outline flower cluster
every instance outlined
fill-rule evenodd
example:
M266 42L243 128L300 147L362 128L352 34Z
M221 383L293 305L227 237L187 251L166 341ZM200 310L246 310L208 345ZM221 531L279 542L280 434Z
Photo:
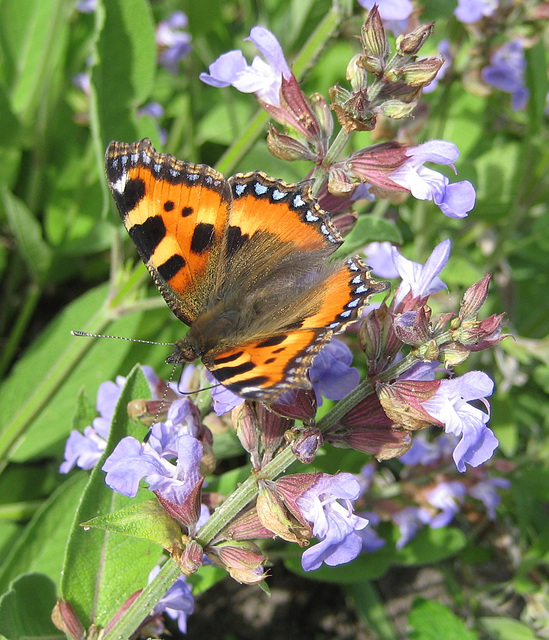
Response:
M271 126L267 140L270 151L283 160L308 160L322 167L322 172L316 175L319 193L324 180L331 195L351 198L359 186L362 199L369 192L372 196L387 197L392 193L409 193L419 199L432 200L449 217L464 217L474 207L475 191L468 181L451 184L446 176L424 166L426 161L453 166L459 154L455 145L442 141L433 141L413 148L395 142L376 145L359 150L346 159L331 158L330 143L333 127L330 109L334 111L345 133L374 129L378 116L400 119L409 116L417 105L422 89L432 82L443 63L443 58L417 59L417 54L432 30L432 25L422 26L397 40L397 56L392 56L380 13L375 5L369 13L361 32L362 53L352 59L347 70L350 90L335 85L330 92L331 105L318 93L308 98L303 94L275 36L265 28L253 27L249 38L258 48L263 57L256 57L249 66L240 50L231 51L219 57L201 77L204 82L216 87L232 86L243 92L254 93L262 107L287 130L283 134ZM322 197L320 203L330 210Z

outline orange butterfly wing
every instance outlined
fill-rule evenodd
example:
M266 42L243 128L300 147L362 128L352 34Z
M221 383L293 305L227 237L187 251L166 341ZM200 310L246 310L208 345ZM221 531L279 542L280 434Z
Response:
M211 290L216 284L215 280L229 216L231 197L230 187L223 176L210 167L180 161L169 155L156 152L149 139L130 144L111 142L106 153L106 170L108 183L125 226L145 264L166 301L176 316L187 324L191 324L199 315Z

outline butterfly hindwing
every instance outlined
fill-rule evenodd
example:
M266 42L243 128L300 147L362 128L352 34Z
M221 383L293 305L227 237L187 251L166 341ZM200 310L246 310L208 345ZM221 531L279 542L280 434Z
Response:
M339 333L358 318L361 311L371 296L386 289L386 285L372 280L367 266L358 258L350 258L332 271L296 304L297 313L288 314L286 327L246 344L221 351L214 350L204 356L203 361L216 379L235 393L269 402L276 400L282 392L292 388L308 388L312 385L306 375L316 354L334 335Z
M123 221L151 275L174 314L189 325L197 318L213 288L217 285L218 267L229 216L231 197L230 187L223 176L210 167L179 161L170 155L157 153L147 138L139 143L127 144L114 142L109 145L106 155L106 166L108 182Z

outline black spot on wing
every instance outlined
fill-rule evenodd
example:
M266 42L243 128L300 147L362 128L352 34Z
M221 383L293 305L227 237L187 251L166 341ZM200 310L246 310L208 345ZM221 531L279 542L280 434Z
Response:
M255 376L242 381L231 383L227 385L229 389L233 392L237 394L241 394L244 389L257 388L259 391L269 380L269 376ZM247 395L252 396L253 398L254 394L248 391Z
M213 225L208 223L200 223L195 227L190 247L192 252L198 254L202 253L210 248L214 240L215 230Z
M164 206L164 210L168 212L173 210L175 205L173 201L169 200L171 201L166 201L163 206Z
M276 358L272 357L265 360L264 364L270 364L276 361Z
M182 212L181 213L182 217L187 217L191 215L192 215L193 211L194 211L192 207L188 206L186 206L182 208Z
M229 258L233 256L236 252L244 246L249 239L249 234L242 234L241 228L238 226L229 226L227 232L227 240L226 257Z
M166 235L166 229L163 221L160 216L151 216L141 224L137 224L133 226L128 230L129 234L136 246L143 260L147 262L155 250L158 245Z
M242 351L225 356L221 356L215 357L214 361L216 365L231 362L239 358L243 355Z
M281 335L276 335L269 338L255 345L260 348L265 347L275 346L281 343L287 338L287 334L279 334Z
M232 367L228 366L213 370L212 373L217 380L222 383L226 380L243 374L254 369L256 365L252 362L246 362L240 365Z
M115 190L113 193L116 203L123 218L124 218L126 213L132 211L139 203L145 195L146 189L145 182L140 178L135 178L127 180L123 193L119 195Z
M186 264L186 262L182 255L174 254L164 263L157 268L159 275L166 281L168 281L176 275L182 267L183 268Z

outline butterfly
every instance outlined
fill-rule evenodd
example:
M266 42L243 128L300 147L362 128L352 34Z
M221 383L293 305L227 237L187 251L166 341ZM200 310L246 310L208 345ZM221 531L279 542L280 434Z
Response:
M174 315L189 327L187 334L176 342L167 363L186 363L200 359L216 380L238 395L272 404L288 389L312 387L307 373L317 352L356 319L372 294L386 290L387 283L372 281L368 268L357 256L332 264L327 260L343 241L335 225L311 195L311 183L288 184L257 171L226 178L208 165L188 163L156 151L148 138L131 144L111 142L106 151L106 172L108 183L124 224L150 274Z

